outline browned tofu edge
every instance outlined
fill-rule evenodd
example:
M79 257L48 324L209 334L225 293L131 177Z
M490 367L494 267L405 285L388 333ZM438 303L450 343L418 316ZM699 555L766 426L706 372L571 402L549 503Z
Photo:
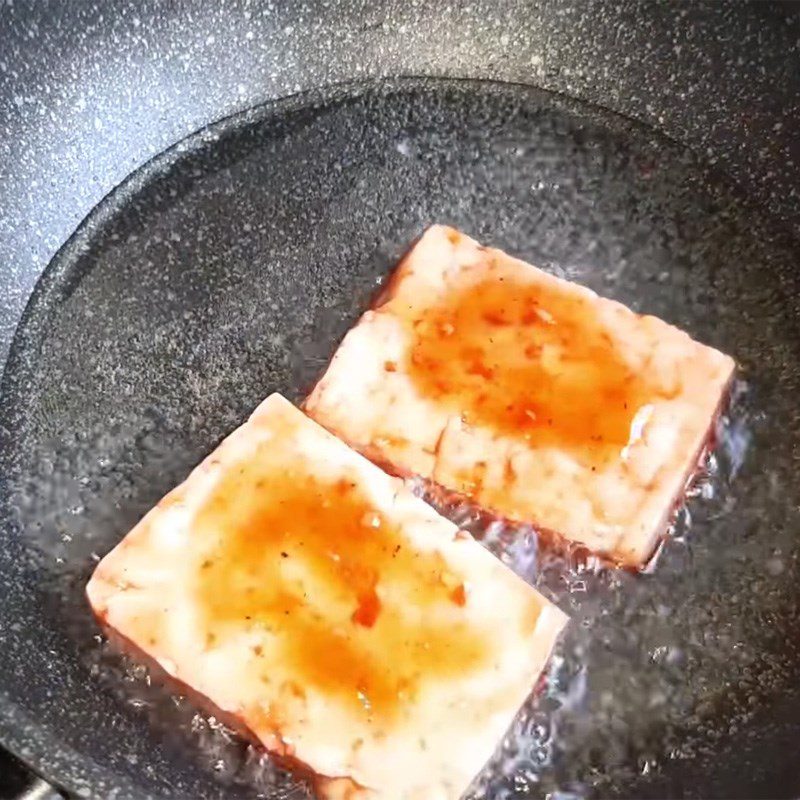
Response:
M234 732L258 750L269 753L279 767L287 770L299 779L309 783L320 800L367 800L373 793L349 777L333 777L322 775L295 756L291 747L283 741L279 731L275 731L277 741L281 743L280 747L267 747L236 713L223 710L204 694L166 671L154 657L107 622L102 614L95 612L92 608L95 619L114 650L145 666L152 681L171 694L182 694L203 713L216 719Z

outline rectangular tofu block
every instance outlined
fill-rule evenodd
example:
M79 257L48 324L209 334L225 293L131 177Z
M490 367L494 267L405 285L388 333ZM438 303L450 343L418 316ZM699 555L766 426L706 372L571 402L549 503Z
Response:
M160 502L98 566L87 587L88 598L99 619L212 704L272 752L313 776L320 798L457 799L497 746L541 672L566 617L475 541L410 493L398 478L391 478L275 393L180 485Z
M530 523L626 564L640 565L650 557L696 465L735 368L732 359L656 318L636 313L581 286L557 278L500 251L483 247L454 229L436 225L428 230L401 262L378 303L349 331L305 405L308 415L398 476L421 475L505 518Z

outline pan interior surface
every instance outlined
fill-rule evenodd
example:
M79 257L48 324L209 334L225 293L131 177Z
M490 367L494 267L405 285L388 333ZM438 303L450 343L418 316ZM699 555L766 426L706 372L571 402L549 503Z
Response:
M574 620L553 661L547 690L524 709L496 758L473 787L473 797L789 797L800 791L798 670L800 666L798 414L797 244L683 148L618 117L520 85L411 79L331 88L269 104L200 132L151 162L105 200L64 247L41 280L15 338L0 396L0 572L8 597L0 609L0 736L6 745L72 791L103 798L194 798L303 797L307 792L183 701L149 685L138 668L106 651L82 594L94 565L160 497L177 483L271 391L300 400L409 242L431 223L441 222L672 323L734 356L741 367L730 411L720 424L720 449L649 575L591 571L580 557L552 563L542 560L531 535L492 529L485 542L569 613Z

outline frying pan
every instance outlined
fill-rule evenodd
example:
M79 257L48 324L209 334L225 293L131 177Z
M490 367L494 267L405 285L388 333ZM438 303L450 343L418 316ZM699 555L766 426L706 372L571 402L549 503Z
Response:
M473 790L474 797L793 797L800 792L798 521L798 260L800 140L800 25L794 5L512 3L231 3L119 0L98 4L15 1L0 8L0 358L5 363L0 396L0 742L39 775L28 794L108 798L302 797L304 791L180 700L172 700L100 641L83 599L83 584L100 556L271 390L299 399L405 246L430 222L445 222L644 311L655 313L734 355L741 367L732 405L718 427L719 449L650 574L594 573L581 561L545 562L532 536L490 532L485 543L569 612L574 621L551 666L547 690L527 705L493 763ZM2 761L8 797L21 790Z

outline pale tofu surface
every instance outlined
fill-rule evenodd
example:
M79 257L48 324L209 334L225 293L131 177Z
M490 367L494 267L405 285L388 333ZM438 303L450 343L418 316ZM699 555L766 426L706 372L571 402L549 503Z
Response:
M493 752L540 675L566 617L471 538L411 494L401 481L387 475L277 395L270 395L246 422L164 499L99 564L86 590L97 617L151 657L167 672L221 709L273 752L292 759L315 774L317 793L324 798L458 798Z
M650 557L695 467L734 371L732 359L657 318L640 315L577 284L561 280L500 251L484 247L450 227L430 227L399 265L379 302L349 331L305 405L306 413L359 450L400 476L420 475L508 519L530 523L627 564L639 565Z

